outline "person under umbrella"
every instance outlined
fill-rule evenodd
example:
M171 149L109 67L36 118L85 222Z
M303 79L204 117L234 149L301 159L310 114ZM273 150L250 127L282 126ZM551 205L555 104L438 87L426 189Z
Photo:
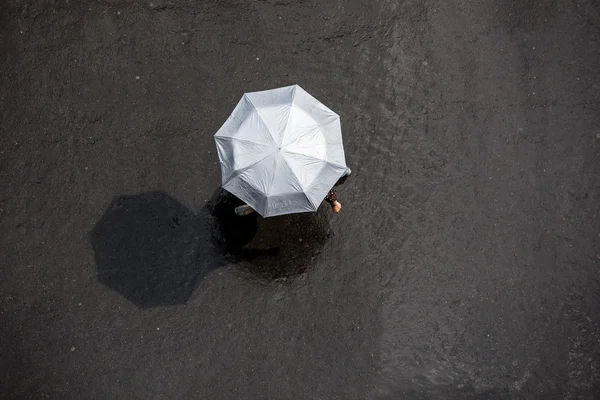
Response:
M324 199L324 200L330 204L334 213L339 213L342 207L341 203L337 199L337 193L333 187L327 194ZM256 211L246 204L234 208L236 215L241 216L245 216L251 214ZM342 176L342 178L349 176L351 173L351 169L346 167L346 170Z
M222 188L246 203L237 210L238 215L246 215L255 212L265 218L280 215L316 211L325 197L336 213L342 208L331 188L347 173L339 115L328 108L297 85L286 87L244 94L232 113L215 135L222 177Z

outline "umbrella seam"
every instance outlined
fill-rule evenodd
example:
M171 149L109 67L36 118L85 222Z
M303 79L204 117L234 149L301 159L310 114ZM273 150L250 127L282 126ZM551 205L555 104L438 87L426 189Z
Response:
M339 165L326 160L319 159L305 154L295 152L287 150L284 150L287 152L300 155L314 160L325 164L326 165L337 167L345 168L347 166L341 165ZM306 189L304 189L307 193L310 189L314 184L316 180L316 176L315 179L310 183Z
M306 190L306 192L309 192L311 188L316 184L314 183L318 181L317 180L318 179L313 180ZM334 184L329 190L335 186L335 182ZM327 164L334 165L327 162L325 163ZM337 179L339 180L341 177L341 176Z
M311 111L315 109L318 105L323 105L324 108L329 111L333 114L339 119L339 115L332 110L328 107L324 105L324 104L309 93L304 90L304 89L300 88L306 95L314 101L314 103L312 107L308 111L304 110L309 116ZM297 91L295 90L293 95L292 102L292 106L296 106L293 104L296 99L296 95Z
M308 155L303 153L300 153L286 149L284 149L285 151L290 153L300 155L314 160L328 164L331 166L341 167L345 167L344 165L340 165L327 160L317 158L313 156Z
M232 180L248 169L252 167L266 159L268 157L273 155L273 153L271 153L262 158L254 163L241 169L235 170L233 172L229 177L225 183L222 184L224 185Z
M271 183L270 181L269 187L266 192L265 195L267 198L267 209L268 207L268 199L270 195L271 194L269 194L273 185L276 171L277 170L278 162L276 158L275 162L275 166L274 166L271 178ZM280 155L278 156L281 158L282 158Z
M296 174L293 169L287 161L287 159L283 156L281 156L287 166L292 173L303 192L305 190L300 179Z
M241 142L245 142L253 144L270 148L278 148L275 146L271 145L267 145L263 143L260 143L245 139L242 139L231 136L216 136L215 134L215 140L221 139L226 140L236 140Z
M312 201L307 195L305 191L302 192L304 196L315 210L315 212L317 208L318 210L318 206L312 202Z
M288 114L285 126L283 133L281 137L281 142L278 146L283 147L283 142L284 140L289 127L288 122L289 124L289 119L291 114L292 108L295 107L294 104L294 100L299 87L296 83L296 85L293 85L292 99L291 100L289 105L290 105Z
M224 139L227 139L240 141L254 144L258 144L259 143L251 142L246 140L233 138L231 137L224 137ZM233 155L229 157L225 157L219 160L222 165L225 161L230 161L234 159ZM247 152L249 153L244 153L244 155L249 154L256 153L254 152ZM274 154L272 153L270 153L266 156ZM274 147L266 147L269 148L273 148L274 150ZM262 159L259 160L259 161L260 162Z
M295 143L302 138L314 132L313 130L309 130L293 140L292 142L286 144L284 147L286 147L294 143ZM323 135L323 131L320 124L316 123L316 127Z
M286 146L288 146L296 142L300 139L312 132L313 131L308 131L295 139L291 142L286 144ZM340 116L334 113L337 118L331 121L326 123L325 125L331 124L337 120L340 120ZM324 135L323 127L324 125L317 123L316 122L317 127L321 132ZM296 107L298 106L294 106L292 107Z
M247 100L252 106L256 112L263 125L264 125L266 129L269 133L269 136L275 146L280 147L278 143L276 141L268 127L259 110L259 109L245 93L244 96Z
M288 127L289 117L290 119L291 108L294 106L290 103L289 107L288 108L287 117L285 121L284 128L284 129L280 138L280 143L276 143L276 147L281 148L283 145L283 140ZM263 123L267 128L270 134L271 132L268 128L264 118L263 117L259 108L255 107L257 113L263 122ZM275 139L271 136L275 142Z

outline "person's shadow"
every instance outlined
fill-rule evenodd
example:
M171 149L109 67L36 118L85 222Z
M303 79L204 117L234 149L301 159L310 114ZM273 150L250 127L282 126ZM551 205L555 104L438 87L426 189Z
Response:
M211 271L225 264L235 265L249 277L265 281L284 280L296 277L304 273L329 237L329 217L327 212L299 214L263 219L255 213L245 217L236 216L234 210L242 202L222 189L218 189L200 213L196 214L168 195L161 191L116 197L90 233L90 238L95 257L98 280L119 293L141 308L182 304L186 303L201 280Z

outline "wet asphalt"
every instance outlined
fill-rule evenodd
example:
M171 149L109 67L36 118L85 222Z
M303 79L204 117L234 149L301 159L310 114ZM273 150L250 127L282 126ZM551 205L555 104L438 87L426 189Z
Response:
M596 399L600 394L600 225L599 221L600 79L600 3L589 1L346 1L127 1L9 0L0 5L0 310L0 387L3 399ZM315 213L264 219L255 215L239 219L231 214L238 201L220 190L220 171L212 137L244 92L273 88L297 83L341 116L347 163L354 173L336 189L344 210L335 216L325 204Z

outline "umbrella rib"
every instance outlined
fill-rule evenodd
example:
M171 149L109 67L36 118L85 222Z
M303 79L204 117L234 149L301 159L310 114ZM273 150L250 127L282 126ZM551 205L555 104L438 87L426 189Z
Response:
M259 111L259 108L255 106L251 99L245 94L243 95L246 99L252 106L255 109L256 113L264 126L269 134L269 137L275 146L279 147L278 143L275 140L271 132L268 128L266 123L261 114Z
M345 166L338 164L322 159L317 158L306 154L293 151L289 150L290 149L285 149L285 151L290 153L300 155L311 159L316 161L323 162L330 165L330 166L343 167Z
M223 137L224 139L231 140L236 140L254 144L260 145L260 144L253 142L241 139L239 139L228 137ZM224 158L220 160L221 162L225 161L229 161L233 160L234 156L232 154L230 157ZM262 145L268 149L270 149L274 147ZM271 153L266 156L273 154ZM252 153L248 153L246 154L250 154ZM261 160L258 161L262 161L262 158ZM253 163L251 166L254 165Z
M216 136L217 140L221 139L226 140L234 140L242 142L250 143L256 145L269 148L276 148L275 146L262 143L259 143L251 140L238 138L237 137L229 136Z
M305 198L306 198L313 208L317 209L319 207L313 203L311 199L307 196L306 192L304 192L306 191L302 192Z
M280 157L284 160L285 164L286 164L299 185L302 189L304 194L304 188L300 179L296 174L292 167L290 165L285 157Z
M271 181L268 188L267 189L265 195L268 198L270 192L273 185L278 164L278 159L275 160L275 165L272 172L271 177ZM282 158L280 155L278 158ZM268 201L267 203L267 209L268 207Z
M296 154L312 159L312 160L324 163L330 166L337 167L345 168L345 166L330 162L330 161L319 159L315 157L301 153L294 152L286 149L285 151L291 153ZM316 180L316 179L309 184L307 188L303 189L305 192L309 190L314 184Z
M296 142L305 136L314 132L313 130L309 130L293 140L292 142L286 144L286 146L288 146ZM336 113L335 115L336 119L333 120L325 123L324 125L317 123L316 124L316 128L318 128L323 134L323 126L326 125L330 124L336 121L339 117Z
M238 139L230 137L223 137L223 139L230 140L235 140L239 141L253 144L264 147L268 149L274 149L274 147L270 146L262 145L258 143L242 139ZM230 161L234 158L233 153L230 157L224 158L220 161ZM243 153L246 154L251 154L251 152L247 153Z
M285 144L286 147L296 142L305 136L309 134L314 133L314 130L309 130L293 140L292 142ZM322 131L321 125L317 123L316 126L316 128Z
M226 183L230 182L231 180L235 178L248 169L252 167L261 162L272 155L272 153L270 153L265 156L257 161L243 168L234 171L228 178Z
M276 146L281 147L285 133L286 128L288 124L290 112L289 108L287 111L287 115L284 126L283 134L279 135L277 139L277 140L273 137L272 133L267 126L265 119L263 117L262 112L259 108L255 108L259 117L267 129L268 133L269 132L273 142L276 142ZM291 110L291 105L290 108ZM277 132L280 133L282 132Z

